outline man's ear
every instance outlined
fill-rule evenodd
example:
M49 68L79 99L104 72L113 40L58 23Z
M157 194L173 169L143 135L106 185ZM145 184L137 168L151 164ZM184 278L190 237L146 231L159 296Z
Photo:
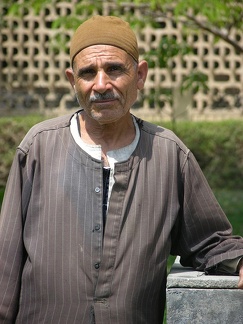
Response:
M67 68L65 71L66 76L74 90L75 90L75 83L74 76L72 68Z
M137 83L137 86L138 90L142 90L144 86L144 82L143 79L140 78Z
M143 60L138 63L138 77L137 86L138 90L142 90L144 88L144 84L146 80L148 71L148 66L147 61Z

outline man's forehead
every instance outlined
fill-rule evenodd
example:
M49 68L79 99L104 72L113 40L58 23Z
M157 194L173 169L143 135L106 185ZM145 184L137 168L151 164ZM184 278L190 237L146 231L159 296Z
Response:
M106 60L122 62L124 63L128 61L128 60L133 58L123 50L117 47L109 45L104 45L100 44L102 45L94 45L86 48L77 54L75 60L77 64L83 63L88 64L86 63L92 62L95 60L102 60L106 61Z

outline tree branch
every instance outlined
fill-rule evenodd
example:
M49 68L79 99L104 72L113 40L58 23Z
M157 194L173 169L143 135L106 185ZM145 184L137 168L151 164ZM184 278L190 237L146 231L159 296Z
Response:
M228 35L228 33L224 33L222 30L217 28L213 26L209 26L203 22L197 19L193 16L189 14L186 14L187 19L191 20L196 25L200 28L218 37L219 37L231 45L238 51L241 53L243 53L243 46L239 46L241 45L235 40Z
M189 21L193 22L194 24L195 25L201 29L206 31L222 39L229 44L235 48L239 53L243 53L243 46L240 45L236 40L231 37L230 37L229 33L224 33L224 31L212 25L211 26L198 19L194 16L188 13L187 14L183 13L181 17L183 17L183 16ZM166 10L163 10L161 6L157 7L156 9L151 11L150 5L147 3L137 4L126 2L121 2L121 5L124 6L132 8L140 8L145 16L146 16L150 17L154 19L158 22L160 17L163 17L171 20L176 21L176 17L174 15L174 8L175 7L171 6L166 7ZM230 24L227 29L229 31L233 25L233 23L230 27ZM183 23L186 23L184 18L183 21ZM177 20L179 18L180 21L180 17L177 16ZM241 18L242 14L239 18L240 20Z

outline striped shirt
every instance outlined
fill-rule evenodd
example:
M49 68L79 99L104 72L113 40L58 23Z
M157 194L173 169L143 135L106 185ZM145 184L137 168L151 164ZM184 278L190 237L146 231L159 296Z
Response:
M111 192L104 232L102 215L103 205L103 169L101 161L87 154L75 141L70 132L71 116L64 116L35 125L28 133L17 150L10 173L0 219L0 323L48 323L145 324L157 324L162 323L165 295L166 273L166 262L169 254L180 255L182 264L201 270L206 270L225 260L237 258L243 254L243 239L232 236L231 227L208 185L192 153L171 131L137 119L140 131L140 137L137 145L130 157L125 161L115 164L114 173L115 181Z

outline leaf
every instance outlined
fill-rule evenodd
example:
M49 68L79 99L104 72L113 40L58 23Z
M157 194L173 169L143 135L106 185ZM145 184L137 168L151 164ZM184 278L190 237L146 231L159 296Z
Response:
M14 16L20 16L20 5L19 3L15 3L11 5L8 10L8 14Z
M209 90L208 89L207 82L207 75L199 71L192 71L191 73L184 77L182 81L180 91L181 89L181 93L184 93L185 91L192 90L194 94L198 92L201 89L205 91Z

